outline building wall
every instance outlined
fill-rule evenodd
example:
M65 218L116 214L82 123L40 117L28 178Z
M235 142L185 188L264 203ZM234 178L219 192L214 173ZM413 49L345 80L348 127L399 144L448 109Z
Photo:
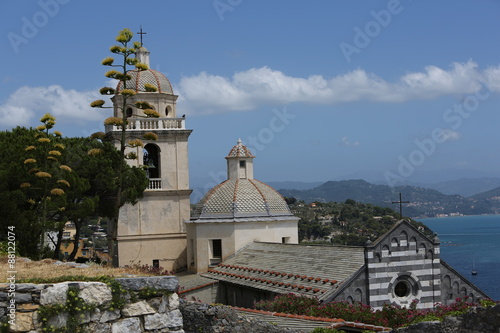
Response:
M265 242L282 243L282 238L285 237L288 243L298 243L297 222L295 219L288 221L270 221L266 222L260 221L239 222L201 223L187 223L188 242L188 248L187 252L190 271L195 273L206 272L211 264L210 259L211 252L210 247L210 242L215 239L220 239L222 244L222 256L221 261L225 260L237 251L250 243L256 241Z
M233 306L243 307L248 308L253 308L255 303L259 301L266 300L270 300L274 299L277 294L271 292L237 285L229 283L220 283L218 289L217 299L217 303Z
M357 275L353 277L352 281L347 281L344 288L337 294L331 299L327 300L327 302L331 302L348 301L349 303L360 302L364 304L368 304L368 294L367 281L366 277L367 273L365 266Z
M384 304L393 304L401 306L409 306L413 300L419 300L418 308L432 308L436 302L441 301L440 260L439 244L431 241L406 222L402 222L374 246L367 247L366 256L368 272L368 300L370 305L376 309L381 309Z
M490 298L485 294L478 288L470 282L465 279L457 272L455 270L445 263L441 262L442 263L441 270L441 304L450 304L455 302L456 298L461 298L468 297L470 301L476 301L480 299Z

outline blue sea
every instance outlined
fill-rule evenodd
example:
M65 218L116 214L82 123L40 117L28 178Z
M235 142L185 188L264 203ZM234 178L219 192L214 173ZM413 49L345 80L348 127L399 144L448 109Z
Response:
M445 261L494 300L500 300L500 215L483 215L481 216L469 216L437 218L418 219L438 234L441 243L441 258ZM476 276L471 275L471 271L474 267L478 271Z

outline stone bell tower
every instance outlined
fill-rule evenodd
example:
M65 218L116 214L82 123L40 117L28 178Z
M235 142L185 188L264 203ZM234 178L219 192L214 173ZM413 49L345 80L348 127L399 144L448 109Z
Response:
M184 117L176 117L176 101L178 96L174 94L171 83L166 76L155 70L149 69L144 71L132 70L127 73L132 77L126 84L126 88L135 90L136 94L127 100L131 102L125 109L128 119L126 135L128 141L138 138L144 141L144 147L128 148L127 152L135 152L138 157L136 160L128 160L129 164L135 166L146 166L150 185L138 203L134 205L127 204L121 208L118 225L119 262L120 266L137 264L159 266L169 270L176 269L186 266L186 236L183 221L190 219L190 199L188 157L188 138L192 130L186 129ZM160 118L146 118L142 110L133 106L136 101L145 101L151 104L160 115ZM112 98L115 117L122 117L122 96L117 94ZM149 66L149 52L144 46L136 52L136 58ZM122 129L112 125L106 125L106 132L115 138L119 138ZM146 141L141 137L148 132L155 133L159 138L154 141ZM157 92L147 92L146 84L156 86ZM117 93L124 88L121 81L117 87Z

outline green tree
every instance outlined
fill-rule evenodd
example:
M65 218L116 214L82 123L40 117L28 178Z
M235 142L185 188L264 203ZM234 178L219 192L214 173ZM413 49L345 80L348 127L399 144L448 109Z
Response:
M55 118L49 114L45 114L40 120L43 124L37 127L37 131L33 138L32 144L25 148L29 156L23 162L25 171L26 181L20 184L21 189L26 193L30 207L34 211L34 215L30 216L36 220L33 224L39 223L41 227L41 233L39 242L39 259L42 256L45 248L45 242L46 232L56 229L60 230L66 221L64 213L66 202L66 189L70 188L70 184L67 180L67 176L71 171L70 167L61 163L61 159L63 155L65 148L61 141L62 134L59 131L49 132L55 126Z
M128 66L135 66L135 70L140 71L149 69L146 64L139 63L137 59L133 57L142 45L137 42L131 42L133 34L129 29L123 29L115 39L120 45L111 46L110 51L120 57L121 63L115 65L115 59L111 57L107 57L102 61L102 65L113 67L120 69L107 71L105 76L109 78L118 80L123 88L118 91L110 87L101 87L100 94L108 96L112 95L120 97L116 99L116 107L119 111L118 115L105 119L105 125L112 125L120 128L119 147L120 156L121 160L138 158L134 153L126 154L126 147L134 147L143 146L143 142L139 139L129 140L127 143L127 120L128 116L126 111L127 107L132 106L143 110L145 117L159 117L159 113L155 111L149 103L142 101L136 101L131 104L133 97L136 93L134 89L129 89L131 77L128 73ZM111 220L110 245L110 252L113 259L113 265L118 266L118 247L117 236L119 215L119 211L123 201L122 199L125 176L125 170L123 165L120 165L117 170L117 189L114 201ZM97 100L91 103L92 107L104 108L105 100ZM147 140L157 140L156 134L150 132L145 134L143 138ZM150 92L156 91L156 87L150 84L145 84L145 89Z
M65 162L73 169L71 183L75 184L67 193L68 205L66 211L68 218L75 224L76 234L75 232L73 252L69 256L68 260L74 260L78 249L78 242L84 222L97 216L113 217L114 210L108 208L113 206L117 196L118 184L115 170L122 168L125 180L122 185L122 190L120 207L126 203L134 203L141 197L149 182L143 169L129 167L120 156L119 152L111 142L102 142L96 139L88 138L68 138L64 141L68 151Z

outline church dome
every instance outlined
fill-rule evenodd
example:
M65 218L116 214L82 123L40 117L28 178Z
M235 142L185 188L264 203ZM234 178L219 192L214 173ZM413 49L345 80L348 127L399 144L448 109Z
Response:
M265 217L285 215L292 215L285 200L278 192L268 185L255 179L228 179L211 189L200 201L196 206L193 214L193 218L198 219L210 218L257 217Z
M166 76L161 73L153 69L143 70L140 71L136 69L127 72L127 74L131 76L131 80L127 81L126 85L128 89L132 89L137 92L146 92L144 85L147 83L152 85L157 88L157 92L161 93L174 94L172 86L170 82ZM120 81L117 87L117 92L121 91L124 82Z

